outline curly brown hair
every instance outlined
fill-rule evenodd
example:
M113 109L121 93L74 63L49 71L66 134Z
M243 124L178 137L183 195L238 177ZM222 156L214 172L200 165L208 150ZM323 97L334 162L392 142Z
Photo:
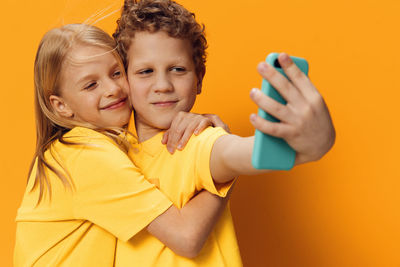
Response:
M170 0L125 0L120 19L117 22L117 28L113 36L118 44L118 50L127 69L127 53L131 44L131 40L134 36L135 32L144 31L152 33L160 31L164 31L171 37L188 40L193 48L193 60L198 78L201 80L205 73L206 52L207 44L205 36L205 26L196 22L194 13L190 12L182 6L175 2Z

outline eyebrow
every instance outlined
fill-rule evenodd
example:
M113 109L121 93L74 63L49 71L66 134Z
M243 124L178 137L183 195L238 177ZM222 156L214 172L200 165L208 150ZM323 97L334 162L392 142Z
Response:
M138 60L135 60L127 63L129 69L129 66L136 68L140 68L143 66L152 66L155 64L154 60L142 59ZM174 59L169 62L168 61L168 66L171 65L189 65L190 63L191 62L187 59L183 58L177 58L175 59Z
M76 83L79 84L83 83L84 81L93 79L98 76L98 73L92 73L88 74L79 79ZM116 63L114 64L110 67L108 72L110 72L110 70L113 70L120 67L120 64L118 62L114 62Z
M87 80L91 80L94 79L95 75L96 76L98 75L96 74L91 73L93 74L88 74L79 79L79 80L75 83L79 85L79 84L83 83Z

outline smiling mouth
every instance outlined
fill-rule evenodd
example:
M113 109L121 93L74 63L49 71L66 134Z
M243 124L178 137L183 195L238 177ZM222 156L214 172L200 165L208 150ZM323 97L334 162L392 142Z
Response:
M173 101L163 101L150 103L153 105L157 107L169 107L175 105L178 101L177 100Z
M123 98L122 98L117 101L106 106L100 109L105 110L109 110L116 109L125 105L127 98L127 97Z

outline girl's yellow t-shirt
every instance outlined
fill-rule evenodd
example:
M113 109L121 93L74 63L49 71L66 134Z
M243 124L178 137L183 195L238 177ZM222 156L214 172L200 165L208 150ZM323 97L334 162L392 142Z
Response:
M118 240L125 242L142 230L153 220L171 206L172 202L153 185L144 178L140 171L123 151L109 138L102 134L86 128L77 127L65 134L65 139L71 142L82 143L86 145L65 145L57 141L52 144L51 151L46 152L45 156L49 163L61 170L57 161L69 172L73 186L72 190L67 189L51 171L47 172L50 182L52 191L51 200L47 192L43 201L36 207L39 193L39 188L32 190L36 173L35 166L29 179L23 199L16 218L17 223L16 240L14 255L14 266L115 266Z

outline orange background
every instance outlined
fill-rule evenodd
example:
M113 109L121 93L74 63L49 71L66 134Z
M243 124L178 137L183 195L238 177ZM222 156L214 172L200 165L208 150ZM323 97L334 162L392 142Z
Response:
M310 76L329 106L337 131L337 140L333 149L319 162L297 167L292 171L275 173L254 177L241 177L232 197L232 210L245 266L400 266L400 203L399 138L400 60L399 23L400 2L396 0L338 0L334 1L306 0L269 1L263 0L237 1L181 0L182 4L195 13L199 21L205 23L209 43L207 73L202 92L194 111L219 114L235 133L242 135L254 134L248 118L256 109L248 97L250 88L260 86L261 80L256 71L256 66L269 52L280 51L307 58L310 64ZM0 202L2 210L0 256L2 266L11 266L15 231L14 219L23 194L29 164L34 151L35 137L33 107L33 64L35 52L41 36L49 29L64 23L81 22L97 11L111 5L105 14L118 9L123 1L99 0L66 0L62 1L40 0L3 0L0 17L2 39L1 46L1 102L0 109L2 128L0 135L2 150L0 162L1 170ZM118 12L96 24L111 33L114 28Z

